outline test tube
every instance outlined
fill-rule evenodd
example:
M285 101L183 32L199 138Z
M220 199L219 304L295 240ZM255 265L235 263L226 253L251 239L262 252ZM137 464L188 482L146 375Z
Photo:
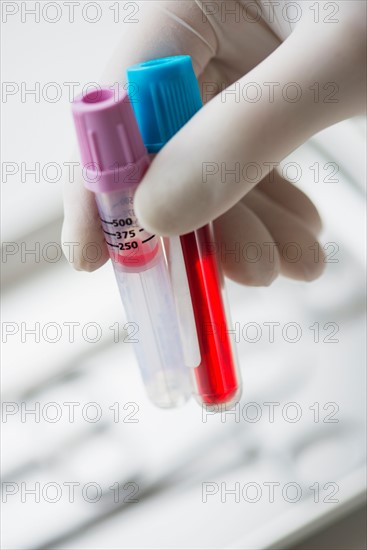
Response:
M143 143L127 93L121 87L100 89L79 97L71 104L82 160L85 186L95 194L102 227L114 269L119 290L131 331L130 339L133 343L144 383L150 399L159 407L167 408L182 405L192 394L190 372L185 363L169 269L161 238L144 231L136 217L133 204L135 191L149 165L149 156Z
M193 369L195 385L195 396L200 403L207 405L220 405L225 409L233 407L241 396L241 380L237 363L236 349L229 335L230 319L221 265L215 251L215 240L211 223L194 232L181 236L180 240L185 263L199 344L201 360L197 368ZM203 106L198 83L194 73L190 56L182 55L151 60L127 68L128 83L134 91L135 100L132 104L143 139L149 153L156 154L167 142Z

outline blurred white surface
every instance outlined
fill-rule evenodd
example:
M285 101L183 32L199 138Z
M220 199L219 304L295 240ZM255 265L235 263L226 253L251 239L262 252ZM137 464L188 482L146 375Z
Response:
M67 409L62 405L63 416L58 422L22 420L19 411L2 424L3 480L20 489L3 504L3 547L9 549L48 548L72 549L101 548L266 548L308 525L358 501L365 482L365 322L364 318L365 234L365 132L363 119L346 121L321 133L285 160L299 163L303 176L297 184L313 198L324 219L323 243L337 243L337 262L328 264L325 276L311 285L279 280L269 289L251 289L228 283L233 322L259 324L263 333L256 343L241 339L238 346L245 391L238 414L204 416L195 402L175 411L160 411L147 402L131 348L121 340L114 344L112 324L125 322L110 265L93 274L74 273L63 260L56 262L22 263L18 254L3 265L4 280L2 314L3 322L27 325L57 323L62 329L61 339L54 343L28 336L22 343L20 330L3 345L2 401L43 407L49 403L80 403L72 423L66 417ZM98 81L105 61L120 37L121 30L107 11L100 23L23 24L16 19L3 27L3 81L22 83L81 82ZM21 101L18 94L3 104L3 162L39 164L68 162L74 139L67 94L57 103ZM20 173L3 183L3 241L31 246L58 240L61 216L61 182L21 182ZM104 494L97 503L86 502L77 489L75 502L69 502L66 489L58 502L37 501L30 495L21 503L21 482L26 488L53 483L98 484ZM264 491L258 502L235 501L234 494L222 503L219 492L203 502L203 482L234 489L235 484L257 483ZM338 183L312 182L310 165L335 161L339 166ZM112 484L133 483L125 489L124 499L137 487L138 502L113 502ZM96 401L103 413L98 422L87 422L80 413L84 404ZM303 495L297 503L287 502L280 490L288 483L298 483ZM303 334L294 344L279 336L286 323L297 323ZM100 324L101 339L93 344L82 338L82 328L88 323ZM281 412L292 401L302 410L299 422L286 421ZM269 342L266 322L281 323L274 343ZM265 483L279 483L280 492L270 503ZM67 323L77 322L74 342L69 342ZM258 422L250 421L257 410L247 406L254 401L263 413ZM332 483L338 502L322 502L331 492L326 483ZM268 421L269 403L277 403L274 423ZM317 482L320 487L320 502L315 502L315 492L309 488ZM319 322L320 342L315 342L314 324ZM119 422L114 422L115 403L119 403Z

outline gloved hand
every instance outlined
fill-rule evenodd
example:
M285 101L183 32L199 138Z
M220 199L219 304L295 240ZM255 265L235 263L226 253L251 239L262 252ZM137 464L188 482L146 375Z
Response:
M125 82L125 67L157 57L186 54L192 57L205 105L156 157L135 194L135 209L138 219L147 230L164 235L184 234L215 219L215 233L222 250L233 250L239 244L256 243L261 251L258 262L250 261L247 256L221 255L225 274L237 282L250 285L269 285L279 273L293 278L308 281L319 276L324 267L323 254L315 254L315 243L322 224L316 209L305 195L271 168L318 131L341 120L365 112L364 70L365 2L349 0L340 2L241 2L231 1L203 2L198 1L138 2L137 23L130 25L101 82L106 83ZM65 183L65 216L62 241L80 243L73 264L77 269L92 271L104 264L108 256L93 194L85 190L81 176L77 183ZM81 252L83 246L91 242L99 244L103 252L98 262L88 264ZM290 258L283 252L292 241L301 249L300 259ZM276 242L275 250L268 244Z

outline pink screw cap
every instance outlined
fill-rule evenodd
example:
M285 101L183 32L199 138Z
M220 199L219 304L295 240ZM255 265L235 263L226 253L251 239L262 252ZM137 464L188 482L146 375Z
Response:
M72 109L83 165L83 171L85 186L90 190L96 193L103 193L117 191L122 188L131 186L140 182L149 164L149 157L141 136L128 95L121 86L116 89L104 88L77 97L72 104Z

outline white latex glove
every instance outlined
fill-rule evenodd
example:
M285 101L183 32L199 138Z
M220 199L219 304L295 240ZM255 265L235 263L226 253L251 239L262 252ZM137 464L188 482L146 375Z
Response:
M365 1L319 2L291 2L278 0L258 2L214 1L139 2L138 23L130 25L101 82L106 83L125 82L125 70L129 65L158 57L185 54L192 56L195 70L199 80L205 105L156 157L136 193L135 208L139 221L147 230L164 235L184 234L215 219L215 231L222 250L231 250L240 244L257 243L262 252L260 261L252 262L243 254L238 257L222 254L225 274L237 282L253 285L267 285L280 273L296 279L311 280L320 275L324 265L322 252L317 262L314 244L321 227L319 215L308 197L270 168L318 131L341 120L365 112L365 35L366 5ZM73 265L78 269L94 270L109 259L93 195L85 189L81 177L79 182L65 185L65 218L62 242L80 242ZM88 263L78 251L89 242L97 242L104 251L97 263ZM297 242L303 253L298 261L289 261L282 251L289 242ZM224 173L236 166L240 165L240 178ZM269 253L271 242L277 243L274 256ZM259 168L257 178L249 163L255 163Z

